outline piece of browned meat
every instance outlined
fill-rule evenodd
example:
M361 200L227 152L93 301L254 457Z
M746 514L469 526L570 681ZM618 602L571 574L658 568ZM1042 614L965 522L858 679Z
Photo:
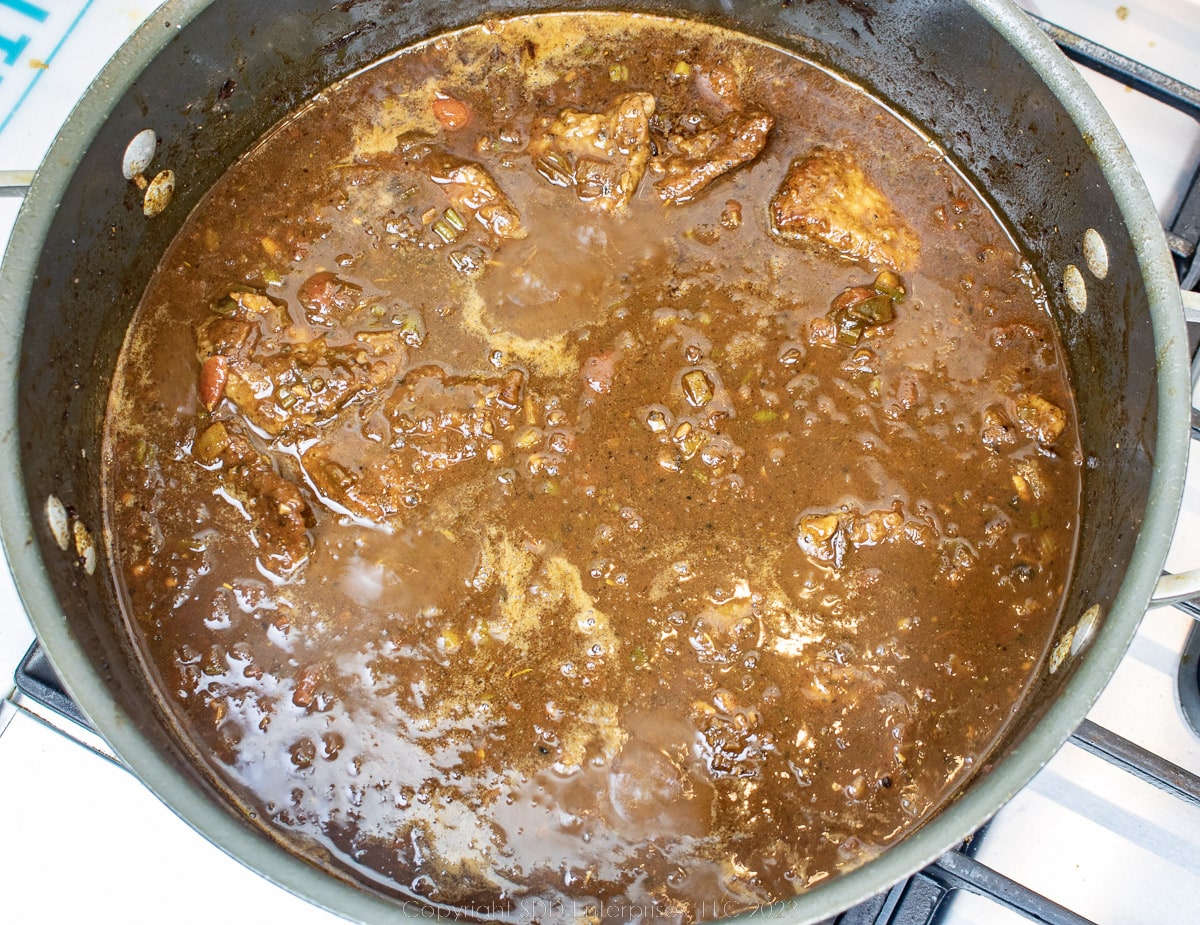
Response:
M713 129L690 136L673 136L671 143L678 153L666 157L663 162L665 174L654 186L663 201L681 204L690 202L720 176L756 158L764 148L774 123L773 117L762 111L734 112Z
M315 522L311 511L298 487L277 473L268 457L255 450L249 440L235 425L217 422L205 429L196 440L193 450L194 457L207 468L219 468L222 488L240 507L250 521L250 536L259 553L264 566L275 572L290 572L308 556L312 544L308 530Z
M491 171L481 163L447 152L426 135L407 132L397 138L395 150L368 154L336 169L347 213L362 216L362 230L373 239L387 241L392 247L401 244L434 250L466 244L474 250L494 251L506 241L524 238L528 232L521 214ZM460 269L461 260L451 256L451 261Z
M348 513L363 521L383 525L402 510L416 506L426 485L419 474L407 471L404 459L391 452L387 447L361 440L340 446L336 452L326 442L318 442L304 452L301 462L309 481L323 502L340 512Z
M1067 422L1065 411L1037 394L1023 393L1013 401L1017 427L1028 437L1045 446L1055 443L1065 430Z
M492 378L451 376L439 367L430 365L410 370L384 404L384 412L392 427L392 448L410 447L418 451L429 467L440 469L476 455L475 443L511 429L515 422L514 410L521 405L525 376L518 370L512 370L503 377Z
M354 441L354 459L343 448L337 456L321 441L303 454L302 462L309 479L324 499L360 519L381 524L419 503L428 492L436 488L442 474L465 463L486 458L488 447L515 428L524 396L524 374L517 370L495 378L450 376L438 366L424 366L410 370L382 406L391 433L388 444Z
M340 277L330 271L321 271L308 278L299 287L297 297L305 312L305 317L311 324L329 326L344 324L363 305L362 288L356 284Z
M990 450L997 453L1016 442L1016 428L1003 407L996 405L991 405L983 411L981 417L981 425L979 430L981 442Z
M280 342L275 338L285 327L286 310L266 297L252 293L236 292L218 307L227 314L213 317L199 327L196 336L201 367L200 390L203 403L211 411L223 397L231 401L249 424L268 435L305 435L352 404L371 398L380 387L393 381L404 360L405 349L397 332L368 332L358 335L359 345L330 347L324 337L301 343ZM324 279L320 288L327 291L333 284ZM212 361L217 356L225 358L218 368Z
M564 109L555 120L545 121L528 146L537 172L553 184L574 189L580 200L602 212L617 214L625 212L646 170L650 154L649 119L655 111L655 97L645 92L634 92L618 96L604 112L594 113Z
M831 563L837 568L841 568L850 550L904 539L918 546L933 546L938 538L932 527L924 521L907 516L898 502L889 510L852 511L842 510L827 513L804 515L798 522L798 544L806 554L820 561Z
M919 253L919 239L848 151L820 147L792 162L782 184L770 203L770 226L773 234L782 241L808 241L822 245L852 259L864 261L877 268L884 267L903 272L913 265Z
M508 239L522 239L527 235L519 213L491 175L479 164L450 155L451 154L430 154L422 163L428 170L430 179L442 188L456 209L473 216L486 229L499 238Z
M329 347L323 337L307 343L283 345L276 353L231 359L225 392L248 422L271 436L307 434L351 405L372 398L380 387L394 380L403 350L397 345L398 355L375 359L370 355L376 351L367 347Z
M253 350L261 334L277 335L286 328L290 320L283 305L260 293L235 290L216 304L211 317L199 326L195 334L201 362L215 355L238 356Z
M981 416L980 439L992 452L999 452L1002 448L1016 443L1019 434L1045 447L1052 446L1061 436L1067 427L1067 417L1063 410L1041 396L1033 393L1022 393L1006 400L1007 409L999 404L985 408Z

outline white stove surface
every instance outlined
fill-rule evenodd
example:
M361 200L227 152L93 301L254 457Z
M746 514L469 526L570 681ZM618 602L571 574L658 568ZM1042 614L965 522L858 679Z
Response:
M6 702L0 703L0 922L87 922L96 925L169 921L171 925L203 925L229 918L286 921L293 925L330 925L339 920L257 877L191 831L123 769ZM978 859L1102 925L1191 924L1200 918L1200 808L1165 794L1069 744L995 819L978 852ZM150 0L0 0L0 172L34 169L72 105L112 52L158 5ZM1180 611L1167 608L1149 612L1128 655L1091 715L1094 721L1194 772L1200 774L1200 741L1187 726L1176 701L1175 680L1179 657L1191 620ZM1200 0L1021 0L1026 9L1178 78L1200 87ZM1189 173L1200 160L1200 125L1103 78L1087 75L1127 140L1163 218L1176 208ZM6 568L0 567L0 697L10 694L13 671L34 637ZM1200 565L1200 451L1194 450L1181 523L1168 565L1174 571ZM1024 922L987 900L957 893L940 921L954 925ZM0 243L7 241L18 201L0 198Z

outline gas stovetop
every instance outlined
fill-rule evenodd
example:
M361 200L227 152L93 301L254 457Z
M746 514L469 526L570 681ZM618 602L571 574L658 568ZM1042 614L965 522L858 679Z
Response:
M1195 923L1200 889L1200 734L1200 641L1186 608L1151 610L1114 678L1076 736L971 842L877 899L837 918L838 925L894 925L987 923ZM194 833L108 755L104 742L75 720L44 658L25 654L35 639L5 568L0 568L0 697L0 856L0 921L170 922L174 925L207 925L220 916L330 925L339 920L257 877ZM1078 62L1126 139L1157 206L1180 269L1192 288L1200 288L1200 257L1194 257L1200 226L1200 89L1200 0L1150 0L1120 4L1095 0L1021 0ZM7 239L20 199L8 195L27 181L74 102L111 53L157 6L148 0L0 0L0 242ZM1176 571L1200 565L1200 452L1193 452L1183 512L1167 568ZM1102 75L1119 74L1137 90ZM1086 39L1055 32L1050 22Z

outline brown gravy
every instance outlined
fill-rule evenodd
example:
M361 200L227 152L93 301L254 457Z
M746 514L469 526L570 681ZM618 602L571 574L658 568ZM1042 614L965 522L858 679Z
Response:
M1081 461L1072 398L1042 287L989 209L934 145L857 88L776 48L708 25L598 12L499 21L414 47L328 90L276 129L227 173L194 212L160 264L129 332L106 423L108 533L135 635L173 712L230 796L293 850L382 892L498 920L711 919L792 895L869 859L928 818L969 775L1006 724L1046 649L1072 565Z

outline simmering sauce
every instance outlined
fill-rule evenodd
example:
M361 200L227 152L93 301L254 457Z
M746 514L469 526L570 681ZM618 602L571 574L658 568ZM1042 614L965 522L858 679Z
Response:
M993 214L937 147L856 87L777 48L714 27L651 17L599 13L541 15L490 23L410 48L327 90L273 131L225 175L191 215L152 278L128 335L106 422L108 537L134 633L170 711L234 801L292 850L386 894L499 921L708 920L786 897L866 861L925 821L972 773L1010 717L1048 645L1074 557L1080 458L1072 396L1042 287Z

